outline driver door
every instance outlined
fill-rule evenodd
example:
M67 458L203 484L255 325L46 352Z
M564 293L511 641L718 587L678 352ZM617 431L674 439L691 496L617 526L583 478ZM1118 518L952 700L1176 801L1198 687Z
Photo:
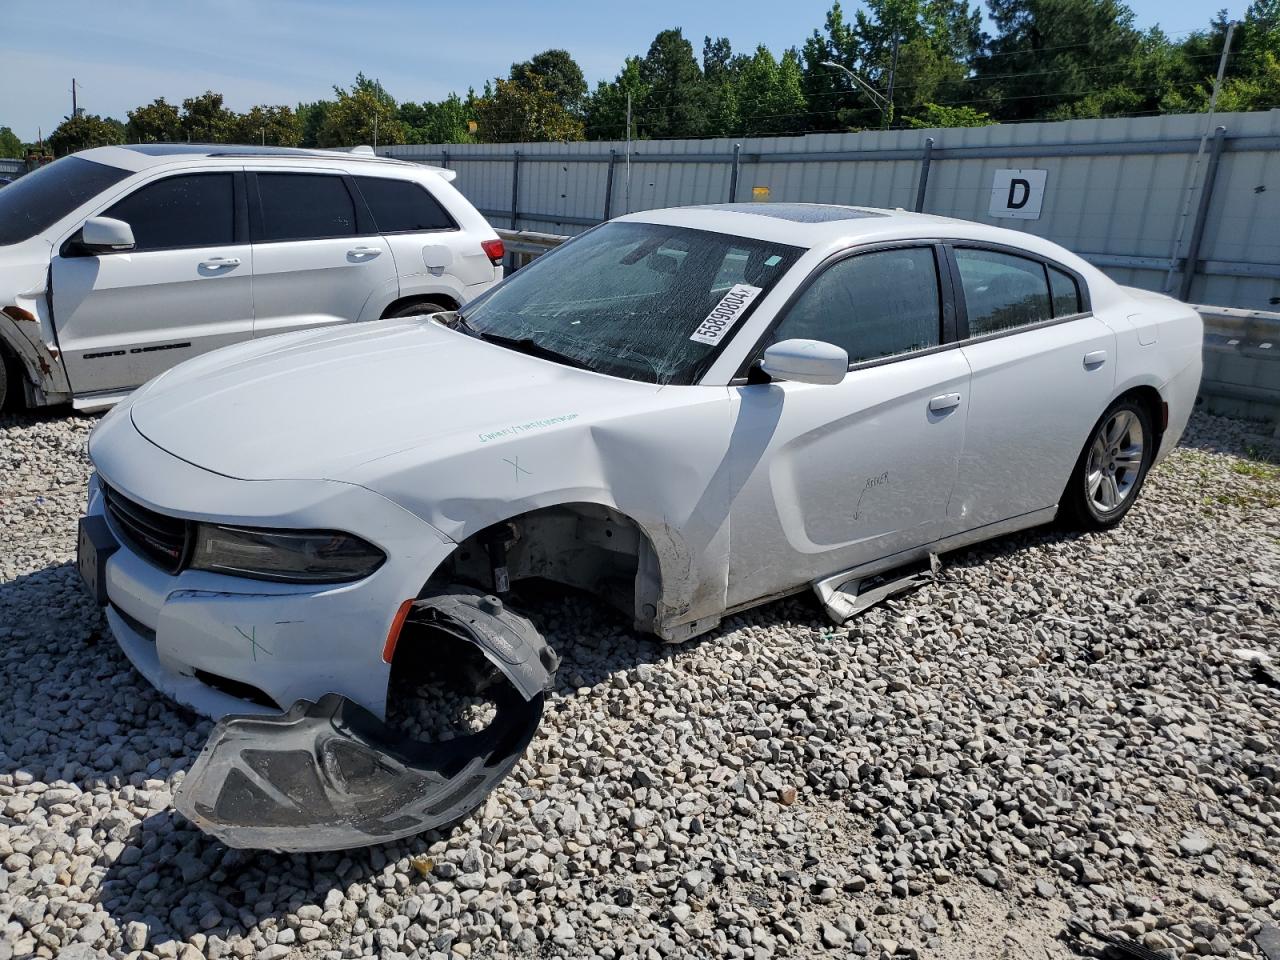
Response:
M122 220L131 226L136 244L132 250L94 255L80 251L72 240L64 243L51 262L53 314L69 380L75 394L122 392L136 387L184 359L253 336L252 255L243 208L241 173L226 170L168 175L148 182L96 215Z
M850 369L843 382L830 386L778 381L734 386L735 422L731 444L734 485L739 489L731 511L728 605L732 607L790 591L816 579L934 541L947 534L947 510L963 440L970 369L960 349L945 345L944 332L954 330L953 305L942 280L940 247L921 245L878 249L848 256L820 269L785 310L766 342L798 338L832 342L850 353Z

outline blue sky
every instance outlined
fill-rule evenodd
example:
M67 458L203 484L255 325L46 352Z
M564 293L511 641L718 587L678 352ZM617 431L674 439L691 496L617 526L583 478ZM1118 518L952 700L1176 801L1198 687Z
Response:
M0 123L30 141L41 127L46 134L70 109L71 77L81 85L80 104L90 112L124 118L128 109L161 95L173 103L211 88L226 94L228 105L241 111L257 103L293 103L329 96L333 84L348 84L358 71L378 77L398 100L436 99L506 73L510 64L549 47L566 47L580 63L590 83L614 76L626 54L643 53L658 30L679 25L699 53L704 34L729 36L736 50L749 50L762 41L776 52L800 43L822 21L831 0L647 0L624 3L590 0L526 0L522 2L436 2L432 0L104 0L0 0L0 60L5 66L0 89ZM1205 25L1222 0L1129 0L1142 27L1158 23L1173 35ZM1243 14L1244 0L1226 3L1231 15ZM846 11L857 8L857 0L845 0Z

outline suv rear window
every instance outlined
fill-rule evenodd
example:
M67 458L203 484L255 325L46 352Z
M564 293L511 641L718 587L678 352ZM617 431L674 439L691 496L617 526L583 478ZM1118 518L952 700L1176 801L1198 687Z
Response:
M130 171L76 157L66 157L17 179L0 191L0 246L15 244L29 239L47 228L99 193L131 175Z
M338 175L290 173L258 173L257 178L261 215L261 241L305 240L355 236L357 232L355 206L343 178Z
M424 186L412 181L373 177L354 177L355 181L371 212L379 233L393 233L456 229L454 221Z

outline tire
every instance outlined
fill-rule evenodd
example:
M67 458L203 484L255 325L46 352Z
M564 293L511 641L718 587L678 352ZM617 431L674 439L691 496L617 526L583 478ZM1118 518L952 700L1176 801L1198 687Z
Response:
M3 351L0 351L0 412L5 412L8 408L8 395L10 379L10 371L8 357Z
M1105 530L1118 524L1132 507L1140 492L1155 453L1157 440L1149 412L1140 403L1122 397L1111 405L1097 422L1081 452L1060 504L1060 516L1068 526L1086 530Z
M389 311L384 315L384 319L407 317L448 311L454 309L434 301L418 301L403 306L393 311Z

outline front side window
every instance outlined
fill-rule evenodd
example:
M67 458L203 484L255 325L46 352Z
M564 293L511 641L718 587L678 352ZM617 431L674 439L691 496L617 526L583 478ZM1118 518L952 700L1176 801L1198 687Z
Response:
M234 243L233 173L211 173L169 177L146 184L104 212L103 216L121 220L129 224L134 234L136 252L193 247L224 246Z
M0 191L0 246L15 244L27 240L51 226L99 193L131 175L130 171L73 156L63 158L17 179Z
M851 364L904 354L936 346L941 342L941 299L938 273L933 248L921 247L877 251L849 257L830 266L805 289L774 331L773 342L795 338L825 341L846 349Z
M800 248L705 231L647 223L607 223L535 260L463 311L464 328L481 337L598 372L652 383L693 384L701 377L717 348L739 330L744 319L804 251Z
M289 173L258 173L257 179L261 216L261 239L266 242L351 237L357 234L355 206L343 178L337 175Z
M1038 261L997 251L957 247L955 251L967 309L969 336L975 337L1033 324L1052 318L1051 301L1045 267Z
M354 177L356 184L368 206L380 233L422 232L457 228L452 219L425 187L413 181L374 177Z

